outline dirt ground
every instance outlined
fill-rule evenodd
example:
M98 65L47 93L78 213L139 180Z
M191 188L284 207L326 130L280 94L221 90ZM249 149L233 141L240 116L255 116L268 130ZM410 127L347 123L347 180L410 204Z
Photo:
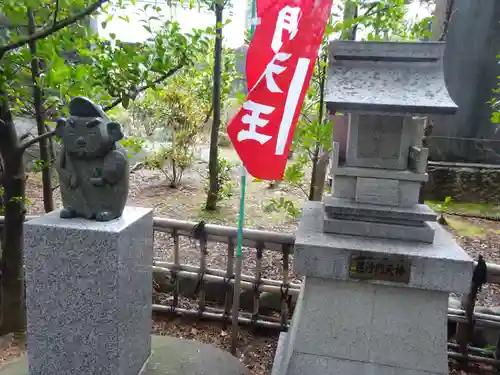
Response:
M161 173L142 169L137 170L132 174L129 204L154 208L155 216L159 216L196 222L203 220L208 223L236 226L239 206L239 168L235 167L232 172L235 185L234 194L230 199L220 202L218 212L208 213L203 210L206 196L204 191L207 166L206 162L200 160L187 172L181 186L177 189L171 189ZM270 199L282 196L292 200L301 208L307 196L299 189L290 189L283 184L277 188L269 189L267 183L250 181L247 188L245 211L245 227L266 230L293 233L297 225L297 220L289 217L283 212L266 212L264 208ZM483 254L487 262L500 263L500 223L480 219L459 217L447 217L450 224L449 229L470 255L476 258L478 254ZM229 349L230 331L218 323L154 314L152 331L158 334L166 334L213 344L224 349ZM253 375L265 375L270 374L278 333L242 329L240 333L238 357L245 363ZM28 180L28 196L30 202L27 214L39 214L43 212L43 207L40 176L33 173ZM265 251L263 261L263 277L282 279L281 254ZM24 345L10 336L0 340L0 361L6 361L18 356L24 352ZM224 269L226 262L226 247L220 244L210 244L207 267ZM172 240L166 235L158 232L155 238L155 255L165 260L172 261ZM199 253L191 240L184 238L181 242L181 262L195 265L199 265ZM480 296L480 303L486 305L500 305L500 288L495 285L486 285ZM243 273L252 275L255 267L255 249L243 249ZM237 158L231 150L222 150L223 154L230 162L236 162ZM59 194L56 189L54 193L57 208L61 202Z

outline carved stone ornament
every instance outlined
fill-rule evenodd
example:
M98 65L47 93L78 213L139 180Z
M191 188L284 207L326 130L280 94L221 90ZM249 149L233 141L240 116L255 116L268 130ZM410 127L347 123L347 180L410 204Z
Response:
M111 121L100 107L87 98L83 97L76 97L71 100L69 107L69 119L59 119L55 133L62 141L62 147L58 155L57 168L59 176L63 207L60 216L66 218L82 217L99 221L108 221L121 216L127 200L129 185L129 170L127 152L119 142L124 137L120 124Z

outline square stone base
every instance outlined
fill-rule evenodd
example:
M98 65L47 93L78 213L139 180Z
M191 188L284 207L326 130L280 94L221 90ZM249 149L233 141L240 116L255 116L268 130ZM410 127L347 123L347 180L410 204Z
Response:
M462 293L468 291L473 269L473 261L443 228L435 223L429 223L435 231L434 243L427 243L324 233L325 213L324 205L319 202L309 202L304 209L295 242L294 273L306 277L298 298L289 332L280 339L272 375L434 375L447 374L447 324L448 296L450 292ZM360 253L369 254L365 259L404 258L406 278L387 277L387 272L373 273L368 279L361 277L364 267L351 266L353 256Z
M24 257L26 282L27 334L28 358L30 375L137 375L151 352L151 311L153 239L153 222L152 209L126 207L121 218L107 222L99 222L82 219L61 219L58 212L53 212L25 223L25 252Z
M448 293L400 288L363 282L329 280L316 278L306 278L289 333L281 335L276 355L273 375L408 375L416 375L447 374L447 352L446 327Z
M335 171L332 181L332 196L337 198L352 199L359 203L385 205L396 207L411 207L418 204L418 197L421 186L421 182L427 179L427 174L418 174L408 171L391 171L372 169L367 168L339 167Z
M352 200L340 198L328 197L324 197L325 211L324 232L333 234L350 235L365 237L370 237L432 243L434 242L434 228L428 223L436 221L436 215L430 208L425 205L415 205L411 207L399 207L383 206L372 204L362 204Z
M346 220L331 218L325 215L324 230L328 233L334 233L346 235L358 235L366 237L371 237L402 240L420 242L432 243L434 238L434 229L429 222L424 222L417 226L401 225L399 224L361 221L355 220Z
M409 260L411 266L409 282L405 284L374 280L370 283L389 285L397 287L422 289L440 291L450 293L463 293L468 291L473 269L473 261L467 254L454 240L450 234L437 223L427 223L435 232L433 243L415 242L389 239L325 233L324 229L325 221L325 211L324 204L320 202L308 202L304 208L296 238L294 254L294 272L300 276L313 277L337 280L352 280L349 273L350 257L361 252L377 256L401 256Z

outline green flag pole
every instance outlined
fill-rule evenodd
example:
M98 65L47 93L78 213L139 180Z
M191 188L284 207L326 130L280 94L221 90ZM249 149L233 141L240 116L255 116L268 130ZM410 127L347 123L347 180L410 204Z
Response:
M241 192L239 206L238 231L237 242L235 276L233 300L232 313L232 330L231 353L236 356L236 351L238 335L238 327L239 305L241 290L242 256L243 229L244 223L245 196L246 192L247 178L247 173L246 169L243 165L241 168ZM252 0L252 13L250 31L250 41L253 36L256 24L256 0Z

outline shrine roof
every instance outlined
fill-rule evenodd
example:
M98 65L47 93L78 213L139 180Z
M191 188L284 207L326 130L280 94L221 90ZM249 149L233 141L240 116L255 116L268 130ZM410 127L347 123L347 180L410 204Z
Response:
M417 114L453 114L459 109L449 95L444 78L442 60L445 42L372 42L334 41L329 44L330 63L325 93L325 99L330 109L336 111L355 112L387 112Z

